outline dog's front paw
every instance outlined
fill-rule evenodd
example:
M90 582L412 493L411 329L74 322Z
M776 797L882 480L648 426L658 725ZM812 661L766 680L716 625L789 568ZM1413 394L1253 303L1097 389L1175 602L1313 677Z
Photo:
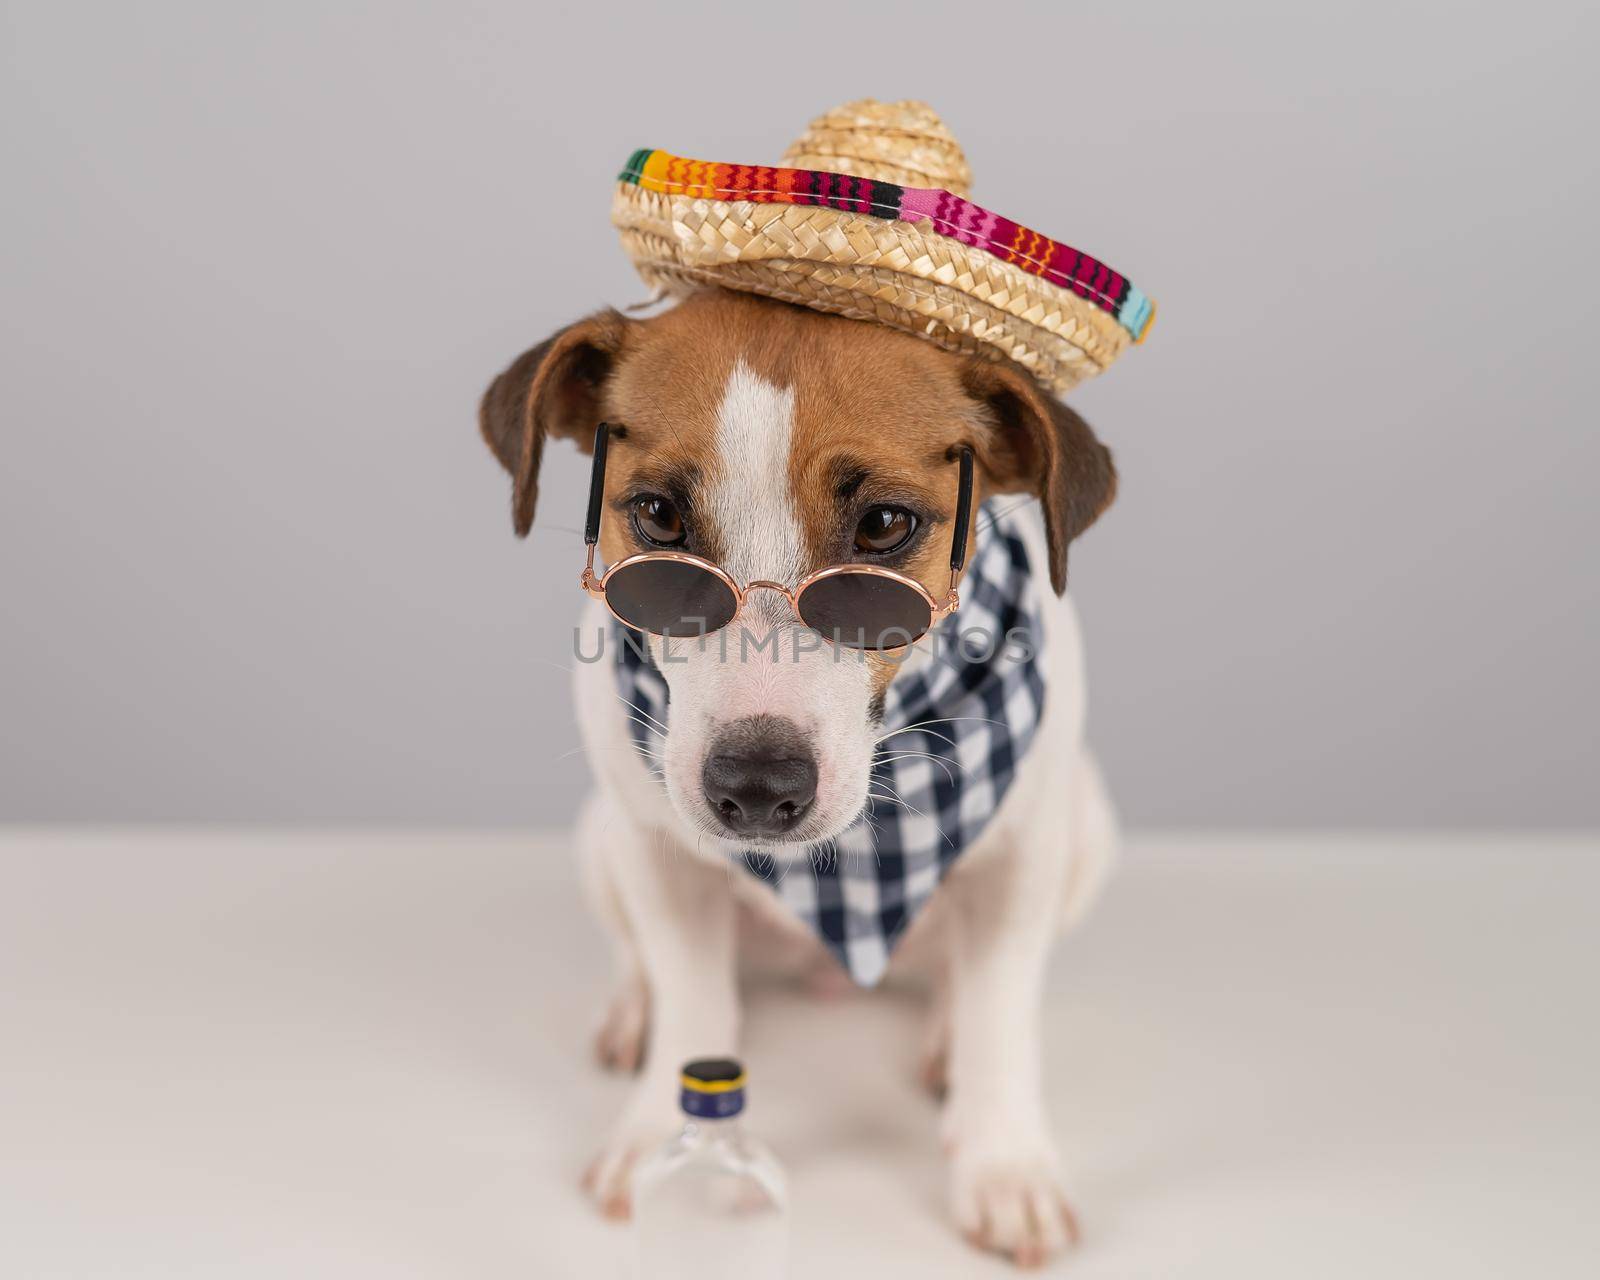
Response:
M952 1209L959 1229L974 1246L1008 1255L1017 1266L1038 1267L1079 1239L1077 1221L1061 1189L1054 1152L1035 1143L1009 1145L964 1143L956 1139L951 1168Z
M583 1175L582 1184L605 1216L620 1219L629 1217L632 1209L632 1179L635 1168L642 1158L664 1144L681 1125L668 1109L658 1113L635 1107L624 1114L612 1131L605 1144Z

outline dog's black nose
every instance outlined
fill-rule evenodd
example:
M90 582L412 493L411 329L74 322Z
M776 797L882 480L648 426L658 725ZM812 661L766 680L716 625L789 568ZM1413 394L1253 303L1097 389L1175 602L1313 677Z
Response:
M714 740L702 769L702 785L708 804L722 826L734 836L773 838L795 828L808 812L815 797L818 775L814 757L803 735L792 722L776 716L755 716L736 721L723 728Z

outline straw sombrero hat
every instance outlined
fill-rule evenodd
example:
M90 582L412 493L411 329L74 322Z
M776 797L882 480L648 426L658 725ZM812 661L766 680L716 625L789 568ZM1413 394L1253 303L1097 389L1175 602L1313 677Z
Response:
M815 120L776 167L702 162L655 150L636 150L619 177L611 216L642 278L665 294L709 285L754 293L849 317L888 324L955 351L1009 357L1056 393L1108 367L1129 345L1143 341L1154 317L1154 304L1124 276L1083 253L971 203L969 169L961 149L932 109L923 103L862 101L845 105Z

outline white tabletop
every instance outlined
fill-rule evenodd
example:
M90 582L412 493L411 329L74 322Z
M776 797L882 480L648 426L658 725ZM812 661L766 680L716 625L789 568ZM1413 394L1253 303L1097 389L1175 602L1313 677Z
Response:
M146 832L36 833L0 833L0 1275L20 1277L506 1278L620 1276L628 1230L599 1220L578 1193L577 1176L629 1085L591 1066L588 1035L607 983L601 934L577 905L569 853L561 837L474 833ZM1056 957L1045 1032L1050 1101L1087 1240L1067 1267L1075 1277L1549 1277L1592 1274L1600 1167L1600 1033L1596 1029L1600 842L1588 838L1136 838L1103 905ZM919 1001L906 991L818 998L766 985L749 995L750 1120L786 1162L795 1200L796 1277L1006 1276L1009 1266L971 1254L945 1220L934 1105L913 1084Z

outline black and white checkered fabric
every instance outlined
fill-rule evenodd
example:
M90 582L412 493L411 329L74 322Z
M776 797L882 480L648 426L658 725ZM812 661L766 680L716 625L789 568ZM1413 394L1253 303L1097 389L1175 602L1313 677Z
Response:
M753 851L740 856L746 871L766 882L782 901L821 938L859 985L871 987L883 977L894 946L960 855L980 836L996 812L1041 719L1045 691L1040 595L1015 517L1002 514L1015 498L993 500L980 509L978 538L961 585L961 607L922 643L932 660L903 670L887 688L878 757L873 764L867 808L843 834L797 858L779 859ZM621 699L641 713L633 718L634 744L651 760L659 759L659 733L649 721L668 721L668 686L640 643L617 634L617 670Z

